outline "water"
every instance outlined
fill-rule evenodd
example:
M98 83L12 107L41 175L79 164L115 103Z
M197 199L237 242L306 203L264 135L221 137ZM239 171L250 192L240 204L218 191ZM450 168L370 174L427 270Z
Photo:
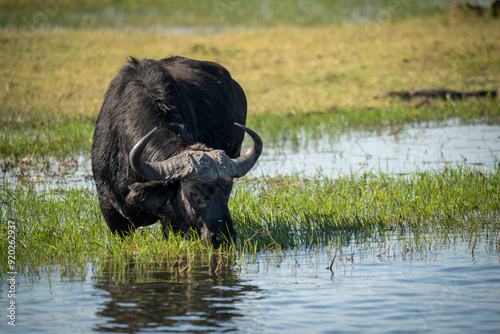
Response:
M395 174L405 174L417 171L439 171L447 167L466 166L485 171L493 171L500 162L500 125L476 124L461 124L459 120L451 120L444 123L417 124L409 125L396 133L354 132L333 137L325 136L317 140L306 140L305 133L299 141L299 145L267 143L257 165L249 172L249 177L255 177L297 174L306 177L313 177L319 174L334 178L354 172L359 174L367 172L375 173L380 172ZM93 188L90 158L88 154L78 156L74 160L60 163L52 159L47 168L39 169L29 165L24 169L17 168L7 171L3 176L8 180L23 179L51 187L58 187L64 185Z
M317 141L301 139L298 149L290 144L282 148L275 149L266 147L256 167L249 174L256 177L264 175L269 176L296 174L309 177L319 174L333 178L351 173L380 172L395 174L405 174L417 171L438 171L448 167L467 166L482 170L494 170L500 160L500 126L483 124L462 124L456 119L440 124L410 124L397 133L386 132L381 134L373 132L366 133L358 132L343 134L331 138L326 136Z
M92 176L90 153L85 154L81 154L71 159L63 161L58 160L53 157L42 163L27 161L20 166L13 168L8 168L0 174L4 181L4 184L14 183L20 181L31 183L40 190L47 189L55 189L63 187L75 187L91 189L95 189Z
M89 264L83 278L73 279L63 278L60 270L33 278L18 275L16 289L16 327L10 327L4 314L0 323L1 333L87 333L91 332L152 333L168 332L183 333L360 333L498 333L500 329L500 264L498 235L481 234L472 250L471 240L459 239L455 243L438 245L430 242L410 251L411 236L395 237L389 240L390 244L373 242L345 247L332 267L333 273L329 269L335 250L324 247L314 250L291 250L286 257L264 254L246 263L234 263L216 272L216 265L202 264L192 267L190 271L159 271L148 273L131 270L119 284L113 273L94 274ZM4 282L0 302L2 313L6 313L7 301Z

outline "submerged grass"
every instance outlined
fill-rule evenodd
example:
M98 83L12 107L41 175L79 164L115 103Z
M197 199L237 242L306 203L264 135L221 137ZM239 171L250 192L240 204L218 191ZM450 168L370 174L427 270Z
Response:
M424 172L405 177L382 174L352 175L333 180L319 176L313 179L293 177L279 177L261 180L242 180L237 182L229 205L238 231L238 242L225 249L215 250L198 239L172 234L165 240L159 227L155 225L141 230L125 240L111 235L101 217L95 191L69 188L36 190L34 184L3 184L0 190L1 216L3 220L13 222L16 227L16 254L19 271L34 274L41 269L56 265L73 274L85 269L89 261L98 270L121 272L133 262L139 267L160 266L188 271L193 261L214 261L216 268L221 262L247 259L262 251L278 252L297 247L317 247L323 245L347 245L352 242L383 240L390 232L413 233L416 248L429 237L437 243L439 239L476 234L482 231L497 232L500 227L500 170L486 174L465 167L436 173ZM2 271L8 271L7 224L1 224L1 255Z
M314 180L290 177L278 177L239 185L237 192L250 192L253 196L245 196L243 202L233 201L233 211L244 227L242 239L249 238L249 232L259 228L267 231L280 246L285 248L310 245L325 244L339 240L346 244L353 240L362 241L373 237L382 236L389 231L411 231L417 235L429 235L437 239L462 232L476 232L484 228L494 230L500 226L500 175L498 169L495 173L487 174L468 169L447 169L440 173L416 173L409 176L395 176L384 174L375 174L352 175L334 180L322 177ZM260 245L272 244L273 240L266 238Z

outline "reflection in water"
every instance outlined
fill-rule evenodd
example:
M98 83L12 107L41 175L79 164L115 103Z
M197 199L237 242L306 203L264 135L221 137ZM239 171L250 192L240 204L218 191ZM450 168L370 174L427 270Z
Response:
M241 267L229 262L219 268L212 262L193 263L189 271L180 268L151 270L132 266L123 274L115 269L93 277L92 265L88 264L86 278L72 280L63 278L58 270L30 281L20 274L16 294L16 328L9 327L6 322L0 322L0 333L68 333L75 334L92 332L151 333L220 333L225 332L277 334L290 333L498 333L500 326L500 267L498 226L495 221L496 227L474 235L474 242L465 234L439 240L437 234L419 235L418 239L411 233L402 235L397 233L383 241L372 240L359 244L353 243L338 249L337 261L331 264L336 249L325 247L289 250L286 257L260 253L253 259L240 260ZM6 293L0 295L0 307L7 307ZM109 262L110 269L117 263Z
M182 332L217 332L235 329L235 322L230 321L244 316L243 311L237 308L235 304L242 301L250 291L257 292L258 288L252 285L244 284L237 278L233 265L225 265L216 271L216 265L204 264L193 266L189 271L179 272L182 270L152 272L147 278L136 277L131 273L117 284L113 276L106 272L100 277L94 288L108 292L109 299L102 303L103 308L98 311L97 315L106 319L93 329L96 331L134 333L147 330ZM134 271L132 267L130 273Z

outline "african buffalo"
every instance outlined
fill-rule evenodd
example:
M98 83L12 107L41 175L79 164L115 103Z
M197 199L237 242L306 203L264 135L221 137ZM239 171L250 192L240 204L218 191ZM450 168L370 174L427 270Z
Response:
M233 178L243 177L256 163L262 151L262 142L258 134L240 124L245 124L247 109L246 97L242 89L225 68L213 62L201 61L176 56L160 60L131 58L111 82L96 122L92 151L92 168L99 198L100 207L106 222L111 231L125 235L140 227L160 221L165 232L171 227L174 232L194 230L204 239L210 240L216 248L226 239L234 239L236 233L228 208L228 201L233 184ZM239 156L245 131L253 138L253 145L244 155Z

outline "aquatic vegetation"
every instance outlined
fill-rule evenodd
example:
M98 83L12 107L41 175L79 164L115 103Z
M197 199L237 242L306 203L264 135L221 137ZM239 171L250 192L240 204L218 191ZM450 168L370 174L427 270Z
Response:
M440 173L416 173L406 176L398 176L379 174L350 175L333 180L324 177L312 180L286 176L263 180L255 183L238 184L237 192L251 192L252 196L243 197L245 202L233 201L233 212L240 217L241 225L253 231L259 228L266 230L281 247L292 247L325 244L338 239L345 244L353 241L360 241L379 235L383 238L385 232L397 230L403 232L408 229L418 235L432 235L437 238L455 234L461 231L475 231L485 228L494 228L498 223L500 205L497 186L499 181L499 172L485 174L468 169L450 169ZM273 243L268 239L260 242L261 247ZM243 229L244 239L249 237Z
M118 273L132 262L140 266L163 266L188 270L192 261L217 259L215 263L249 260L258 253L268 251L277 255L291 248L313 248L321 246L346 247L351 243L362 243L369 239L384 241L387 235L396 232L402 235L410 231L414 236L412 247L416 251L430 239L437 243L442 240L471 236L484 231L497 234L500 224L500 169L490 173L483 173L467 168L449 169L442 172L426 172L403 176L380 174L350 175L333 180L320 176L314 179L286 176L264 179L244 179L237 182L230 201L230 208L238 233L238 242L223 249L215 250L195 236L170 235L168 241L164 239L158 224L140 230L131 237L122 239L109 233L98 208L96 193L92 190L64 186L56 189L36 190L34 184L26 183L8 184L5 180L0 189L1 215L3 220L13 222L16 228L16 256L21 270L31 273L51 265L59 265L74 274L85 269L88 261L101 271L110 264ZM2 238L1 257L3 266L1 270L7 271L7 238ZM8 225L3 224L0 233L5 236L8 232Z

